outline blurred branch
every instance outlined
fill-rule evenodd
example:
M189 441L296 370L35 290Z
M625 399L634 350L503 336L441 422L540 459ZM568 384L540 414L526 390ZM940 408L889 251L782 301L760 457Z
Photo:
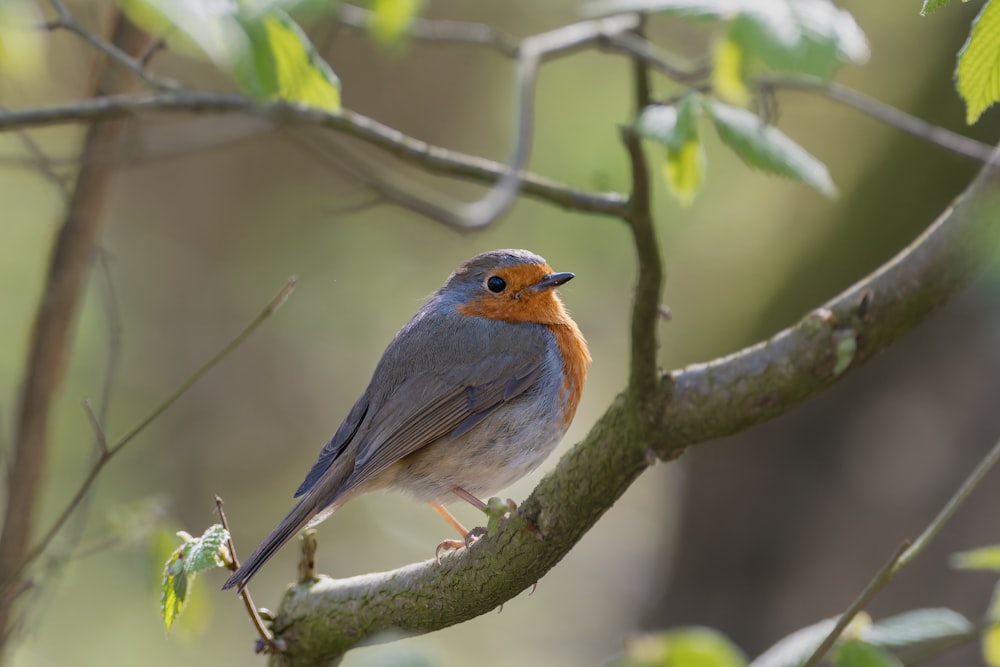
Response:
M412 39L448 43L462 43L490 47L508 58L518 59L520 51L520 43L516 38L489 24L448 20L434 20L415 17L406 30L406 35ZM338 10L338 19L344 25L353 29L366 31L376 15L373 11L354 5L343 3Z
M803 667L816 667L857 614L864 609L884 587L888 585L896 574L922 552L963 504L989 471L1000 459L1000 441L997 441L938 514L913 542L906 541L877 573L840 618L832 630L804 664Z
M206 374L232 352L281 306L295 288L297 279L291 276L272 300L228 343L190 376L163 401L112 445L108 445L103 434L98 428L95 434L99 442L103 442L100 455L70 501L49 529L28 554L25 560L25 565L42 554L80 504L107 463ZM96 429L99 425L95 419L91 420Z
M519 192L567 209L616 216L620 216L627 206L626 196L618 193L595 193L577 189L528 172L511 172L506 166L494 161L445 149L408 136L375 120L346 109L337 114L281 102L261 106L242 95L192 92L175 92L141 96L110 96L53 106L14 111L0 112L0 131L22 128L111 119L156 112L205 113L235 113L266 118L288 124L319 126L354 137L430 172L468 179L482 183L491 183L508 175L517 180Z
M942 149L982 162L988 161L992 155L993 147L971 138L932 124L842 85L803 75L760 77L750 83L766 95L778 90L802 91L821 95L845 105L897 129L906 132ZM647 65L676 81L694 83L704 78L709 72L702 66L689 71L675 64L671 56L635 33L621 33L609 39L610 46L640 59ZM706 92L712 90L709 82L691 86L691 90ZM669 105L686 95L686 91L662 103Z
M15 623L14 605L19 591L25 590L24 569L31 559L29 545L48 455L48 419L55 395L62 381L71 343L71 329L97 245L103 217L103 205L114 162L114 150L123 126L120 120L112 122L94 123L87 131L82 151L83 159L68 205L65 219L55 238L45 284L35 317L22 384L13 448L13 457L8 476L8 492L0 543L0 637L5 644ZM144 45L146 36L116 11L112 39L116 49L126 52L139 51ZM96 64L93 94L122 87L121 82L105 57ZM57 10L63 7L55 2Z
M763 90L781 89L814 93L838 102L878 120L894 128L898 129L948 151L982 162L988 162L993 156L993 147L942 127L934 125L894 107L839 84L803 76L784 76L758 79L757 86Z
M676 458L688 447L734 433L777 416L859 367L952 298L984 269L1000 235L1000 169L987 165L956 202L905 250L867 277L773 338L729 356L669 373L660 378L655 398L661 411L658 429L635 429L632 408L622 397L614 402L583 441L572 448L520 506L520 511L463 552L390 571L336 581L322 576L317 582L291 587L274 622L275 635L287 642L289 652L271 658L275 665L307 665L322 657L327 660L386 630L422 634L480 616L526 589L558 563L647 466L650 451L663 459ZM845 372L836 375L837 341L852 335L858 348Z
M113 61L126 68L146 83L155 89L165 91L177 88L176 83L158 77L148 72L144 65L144 55L148 50L148 44L144 44L141 51L136 52L138 57L134 57L114 43L106 41L76 21L61 0L49 0L57 15L56 19L48 23L46 27L51 30L64 29L78 36ZM99 89L98 93L107 92Z

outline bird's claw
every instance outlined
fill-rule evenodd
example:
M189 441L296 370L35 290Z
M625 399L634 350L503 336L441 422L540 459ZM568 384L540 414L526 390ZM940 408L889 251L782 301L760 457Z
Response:
M445 539L436 547L435 554L436 561L440 564L441 555L445 552L469 547L476 541L487 533L486 527L475 527L469 531L462 540Z

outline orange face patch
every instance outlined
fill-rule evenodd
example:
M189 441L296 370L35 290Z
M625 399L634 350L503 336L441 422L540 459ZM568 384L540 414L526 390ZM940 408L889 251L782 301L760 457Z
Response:
M529 288L554 272L549 265L531 263L499 268L489 273L485 279L482 292L465 304L457 307L459 313L508 322L529 322L545 325L552 331L564 362L564 381L559 395L564 407L563 419L567 425L573 420L591 359L584 337L565 309L554 288L535 291ZM495 275L505 281L507 287L497 294L488 289L485 282Z
M497 294L489 291L484 284L482 292L469 302L458 307L459 312L466 315L473 315L508 322L532 322L542 324L555 324L562 323L570 319L553 288L536 292L528 288L542 280L546 276L555 272L546 264L537 264L531 263L499 268L489 273L485 279L495 276L505 280L506 288Z

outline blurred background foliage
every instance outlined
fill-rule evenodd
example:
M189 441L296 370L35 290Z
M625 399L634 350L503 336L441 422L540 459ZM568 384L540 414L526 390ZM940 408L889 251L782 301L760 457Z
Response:
M372 196L303 146L331 150L320 131L272 132L239 117L161 116L134 122L111 193L104 242L117 295L122 341L108 434L120 435L239 330L293 273L300 285L283 309L107 467L82 517L65 533L37 590L16 665L245 664L252 661L252 632L237 598L217 591L223 573L208 574L179 628L166 637L157 609L166 529L199 532L213 521L213 493L224 498L238 549L245 554L290 507L292 491L364 386L390 337L463 258L497 247L527 247L579 277L561 292L591 345L595 365L565 447L580 439L625 383L634 249L621 221L566 212L526 199L487 231L463 236L389 205L349 210ZM516 597L499 612L431 635L351 652L344 665L477 664L595 665L619 650L627 633L682 623L716 626L753 656L784 634L842 609L904 537L918 533L1000 432L996 280L987 279L884 355L827 393L768 425L688 452L680 462L651 469L531 596ZM751 172L710 139L707 187L687 210L657 192L657 221L669 274L665 296L674 318L661 328L661 360L665 370L732 352L789 324L892 256L933 220L970 179L978 167L815 95L781 93L778 126L827 163L842 195L832 202L804 186ZM340 77L344 105L433 144L504 161L512 136L514 74L510 62L485 48L416 42L387 48L326 18L308 24L312 40ZM998 130L995 111L970 130L951 81L955 60L977 6L955 4L923 19L914 3L843 2L870 38L871 63L843 69L837 80L930 121L993 141ZM630 183L617 127L632 120L630 64L621 56L587 52L542 67L531 170L583 187L625 190ZM32 320L55 227L63 210L62 193L48 178L24 164L25 150L17 134L0 134L0 434L7 445ZM428 508L399 496L373 495L353 502L321 526L318 570L338 577L391 568L429 557L448 529ZM1000 483L989 479L935 544L882 594L871 611L878 616L917 606L951 606L976 619L986 607L992 580L947 569L948 553L997 541ZM96 272L79 326L68 379L60 397L41 526L61 510L96 454L80 398L97 399L108 356L109 329ZM51 32L36 77L0 79L0 106L20 108L76 99L88 78L91 50L72 34ZM484 3L438 0L426 6L425 17L485 21L516 35L528 35L579 19L579 4L565 1ZM649 26L653 40L691 58L705 54L713 36L711 26L659 19ZM153 60L154 70L204 90L233 89L233 82L201 62L166 51ZM276 607L286 583L295 578L297 549L290 545L253 582L257 604ZM73 161L83 128L63 127L31 132L55 159ZM412 180L469 200L482 190L404 169ZM107 15L104 2L68 3L75 17L96 28ZM523 498L554 459L507 494ZM976 660L974 645L938 664ZM471 509L455 508L462 520L478 521ZM60 559L77 542L82 555Z

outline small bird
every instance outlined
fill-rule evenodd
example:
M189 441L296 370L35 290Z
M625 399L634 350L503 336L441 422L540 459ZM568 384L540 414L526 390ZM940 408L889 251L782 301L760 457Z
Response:
M466 538L466 542L445 541L442 547L466 544L469 533L441 504L460 498L483 510L482 496L490 496L532 471L548 456L566 432L576 412L591 358L584 338L554 289L575 277L573 273L555 273L543 258L525 250L507 249L482 253L461 264L387 346L368 386L340 425L295 493L300 501L222 586L243 588L260 567L299 530L319 523L347 501L363 493L383 489L397 489L430 504Z

